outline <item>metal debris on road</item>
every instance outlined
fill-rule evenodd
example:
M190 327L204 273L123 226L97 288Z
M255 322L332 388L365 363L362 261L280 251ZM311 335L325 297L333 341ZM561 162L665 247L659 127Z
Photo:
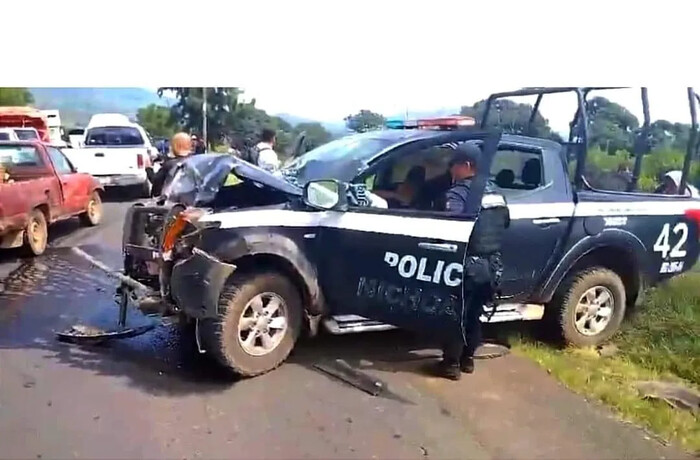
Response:
M108 275L113 277L136 290L142 291L150 295L153 293L152 289L136 280L123 274L118 271L112 269L105 264L76 246L70 249L77 255L83 258L96 267L102 270Z
M125 327L112 330L106 330L86 325L76 325L72 326L66 331L56 333L59 340L75 343L91 343L95 344L110 339L121 339L134 337L146 333L155 327L156 321L151 323L134 327Z
M329 375L347 383L373 396L377 396L385 390L385 384L381 381L372 377L369 375L352 367L345 361L341 359L336 359L331 363L314 364L314 367Z

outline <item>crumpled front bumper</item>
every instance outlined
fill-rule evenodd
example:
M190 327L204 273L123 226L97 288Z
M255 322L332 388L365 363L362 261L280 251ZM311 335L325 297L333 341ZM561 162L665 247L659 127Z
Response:
M170 289L171 295L176 304L186 315L197 319L216 318L219 298L222 290L227 279L236 268L234 265L223 262L211 255L194 247L192 256L175 262L170 281Z

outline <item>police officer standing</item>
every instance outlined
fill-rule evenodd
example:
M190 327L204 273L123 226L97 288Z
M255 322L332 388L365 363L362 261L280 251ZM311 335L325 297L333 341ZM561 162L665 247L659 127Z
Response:
M462 314L462 338L443 344L443 359L438 366L438 372L441 376L454 380L459 380L462 373L474 373L474 353L481 343L481 317L484 305L493 301L499 285L502 272L500 249L503 233L509 225L509 217L508 210L502 197L491 193L490 188L487 184L479 214L468 245L466 263L464 269L464 280L465 310ZM452 186L446 193L445 211L456 214L466 214L468 198L471 192L471 182L477 171L476 166L481 153L480 148L473 144L463 144L458 148L450 162L450 174L452 178Z

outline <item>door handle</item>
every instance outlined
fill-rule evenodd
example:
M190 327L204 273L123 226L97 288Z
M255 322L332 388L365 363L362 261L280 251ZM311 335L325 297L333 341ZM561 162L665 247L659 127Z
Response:
M547 226L555 224L560 223L560 219L558 218L545 218L541 219L535 219L531 222L536 225L543 226Z
M104 153L95 153L94 156L97 157L104 157Z
M419 248L438 251L445 252L453 252L451 253L457 252L458 247L456 244L452 244L444 243L442 244L438 243L434 243L422 242L418 244Z

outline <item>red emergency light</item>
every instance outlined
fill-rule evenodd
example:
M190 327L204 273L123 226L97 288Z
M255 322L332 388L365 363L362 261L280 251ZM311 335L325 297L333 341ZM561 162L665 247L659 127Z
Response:
M442 129L449 130L472 126L476 125L476 121L474 118L466 116L451 116L447 117L428 118L415 120L402 120L398 119L388 120L386 123L386 127L390 129Z
M423 119L419 119L417 122L418 128L430 128L434 129L447 128L457 128L462 127L473 126L477 123L474 118L466 116L449 116L451 117L446 117Z

